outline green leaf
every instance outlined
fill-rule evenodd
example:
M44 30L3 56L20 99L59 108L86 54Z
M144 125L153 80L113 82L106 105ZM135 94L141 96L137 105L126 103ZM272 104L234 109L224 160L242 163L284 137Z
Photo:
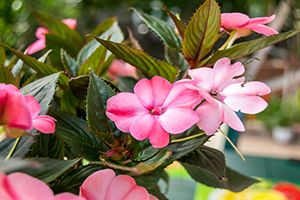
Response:
M39 163L32 161L16 159L13 158L8 160L3 160L5 159L0 158L0 172L3 173L9 173L7 172L17 171L24 168L33 167L38 167L39 165Z
M199 171L199 174L201 170L205 171L205 174L210 176L214 176L216 178L214 179L222 180L226 178L225 169L226 167L224 154L218 150L209 147L203 146L202 146L195 151L194 151L179 159L180 163L184 166L187 164L201 168ZM201 180L202 183L206 183L207 179L203 179L205 180ZM209 185L209 181L207 184Z
M167 23L155 17L151 16L136 9L132 8L132 9L143 21L148 26L163 40L165 44L171 48L178 49L180 49L181 45L180 39L178 37L175 32L175 29Z
M64 66L64 67L71 75L71 76L75 77L77 74L78 68L79 70L79 65L76 60L69 55L68 54L67 52L62 49L61 50L61 56L62 62Z
M104 33L105 32L116 23L117 23L117 18L115 17L110 17L104 20L99 24L96 27L91 34L94 35L100 35Z
M166 11L169 16L173 21L179 33L182 38L184 37L184 33L186 28L186 26L179 18L179 17L174 14L166 7L164 7L165 12Z
M114 130L114 126L112 122L106 117L106 107L107 107L106 103L109 98L115 95L115 93L112 89L107 83L92 72L90 74L90 79L87 96L87 117L89 125L92 131L101 138L105 139L107 141L112 141L112 139L111 135Z
M106 146L93 134L88 131L88 127L86 121L83 120L66 113L62 113L53 111L51 114L57 121L56 126L56 130L55 134L71 148L79 157L83 157L89 160L95 161L99 160L100 152L104 152L107 151Z
M208 147L202 146L202 147L180 159L180 162L184 167L193 179L199 182L207 185L211 187L214 187L228 189L235 192L239 192L251 185L257 182L257 180L240 174L226 167L225 162L225 158L222 152Z
M43 76L52 74L58 72L57 70L50 65L44 63L39 61L32 57L22 53L22 52L19 51L9 47L9 46L0 43L0 46L6 47L9 50L31 68L36 71L39 75L43 75Z
M172 49L168 47L165 47L165 58L168 63L170 63L175 66L179 66L178 67L180 70L179 75L178 73L177 80L178 80L182 79L187 73L188 68L188 64L181 53L176 50Z
M0 64L0 83L12 84L16 84L14 83L16 82L13 75L9 69Z
M79 192L79 188L82 184L85 179L93 173L99 170L103 169L103 167L99 165L88 165L86 166L81 166L78 168L69 172L65 173L61 178L60 182L55 184L52 186L53 190L57 193L68 192L70 192L78 194Z
M103 24L102 30L106 30L103 32L100 31L100 35L98 35L98 37L105 40L109 40L115 42L121 42L124 40L124 36L116 20L114 19L115 20L104 21ZM77 61L80 65L84 63L94 52L94 51L101 45L94 39L91 41L82 48L79 53L77 57ZM107 59L111 54L109 53L107 53L106 58Z
M42 26L47 28L51 34L55 35L63 39L69 41L73 41L68 43L71 45L74 47L74 50L78 49L81 47L82 43L82 39L78 32L69 28L69 27L60 20L52 17L51 16L41 12L33 12L33 14L36 18L41 24Z
M41 180L47 183L53 181L64 173L71 168L77 163L78 163L80 159L68 160L61 160L44 158L41 158L37 159L32 159L32 162L33 161L38 163L38 167L31 167L18 170L18 172L22 172L28 174ZM29 161L31 161L31 160L30 158Z
M192 67L199 63L212 49L216 42L217 41L220 29L220 9L217 3L213 0L206 0L203 5L200 6L188 24L185 31L183 40L182 45L182 50L185 57Z
M125 45L108 41L100 39L96 37L97 42L98 41L110 51L114 54L119 58L132 65L139 69L149 78L150 78L157 75L163 77L172 82L174 81L179 70L175 67L166 62L156 59L150 56L143 51L137 49L131 48Z
M119 87L120 91L125 92L133 92L134 87L137 82L137 80L131 77L118 77L118 89Z
M88 86L90 77L87 75L82 75L84 76L80 76L73 78L71 78L69 82L69 86L71 90L73 95L82 100L84 100L86 99L87 91Z
M71 90L68 89L63 91L63 95L62 95L60 103L61 111L64 112L72 114L76 116L77 113L76 108L79 103L79 100L72 94Z
M300 30L295 30L291 31L272 36L268 37L265 37L237 44L228 49L224 50L220 50L216 51L213 55L209 57L205 60L201 62L198 66L211 65L221 58L226 57L230 58L231 59L238 59L246 56L266 47L274 44L287 39L295 35L300 32Z
M90 69L91 70L93 71L97 74L101 74L104 70L107 70L104 67L107 50L101 45L85 60L85 61L80 67L80 69L78 73L80 75L84 75L88 73Z

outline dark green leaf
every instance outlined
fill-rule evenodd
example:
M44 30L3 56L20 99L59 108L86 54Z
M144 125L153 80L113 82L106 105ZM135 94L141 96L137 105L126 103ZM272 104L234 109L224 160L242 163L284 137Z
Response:
M71 78L69 82L69 86L73 94L73 95L82 100L84 100L86 99L87 91L88 86L90 77L87 75L83 75L85 76L80 76L73 78Z
M60 103L62 113L63 112L64 112L72 114L76 116L77 111L76 110L77 105L79 104L79 100L72 94L71 90L68 89L63 91L63 95L62 95Z
M67 52L62 49L61 50L61 56L62 62L65 68L71 75L71 76L75 77L77 74L78 68L79 70L79 65L76 60L71 57Z
M52 116L57 119L56 131L55 134L76 152L79 157L83 156L86 159L95 161L99 160L100 152L105 152L107 149L99 139L93 134L89 132L86 121L65 113L60 113L53 111Z
M6 173L20 170L25 168L36 167L40 166L40 164L38 162L26 160L14 159L5 160L1 158L0 159L0 173Z
M180 49L181 45L180 39L178 37L175 32L175 29L167 23L155 17L151 16L136 9L133 9L132 7L132 9L146 24L148 26L163 40L165 44L171 48L178 49Z
M257 180L240 174L226 167L225 162L225 158L222 152L208 147L202 146L202 147L180 159L180 162L191 176L196 181L207 185L213 187L228 189L233 191L238 192L257 182Z
M39 75L43 75L43 76L52 74L58 72L57 70L50 65L44 63L39 61L32 57L22 53L22 52L19 51L9 47L7 45L1 44L0 45L1 46L3 46L10 50L11 52L19 58L26 64L31 68L36 71Z
M83 182L88 176L97 171L103 169L103 167L99 165L88 165L86 166L82 166L76 169L66 173L62 176L60 181L54 185L52 187L56 193L66 192L79 193L79 188L82 184Z
M182 50L185 57L192 66L194 66L200 62L202 58L206 56L210 52L218 38L218 36L220 29L220 10L218 4L213 0L206 0L203 5L201 5L193 16L191 20L188 24L185 31L183 40L182 45Z
M137 80L133 78L129 77L118 77L118 88L123 92L133 92L134 87L137 82Z
M48 183L54 180L60 176L75 165L81 159L67 160L61 160L44 158L40 158L38 159L27 160L29 161L33 161L39 163L38 167L32 167L24 168L17 171L22 172L23 172L39 179L47 183Z
M108 99L114 95L115 95L115 93L112 89L107 83L92 72L90 74L90 79L87 96L87 117L89 125L91 129L94 133L102 138L107 140L110 141L112 140L111 135L114 129L114 127L112 123L106 116L106 103Z
M4 47L0 46L0 65L3 65L4 66L6 59L6 55Z
M298 33L299 33L300 30L294 30L292 31L291 31L272 36L268 37L265 37L237 44L228 49L224 50L220 50L199 64L198 65L198 66L211 65L221 58L226 57L230 58L231 59L237 59L251 54L261 49L287 39L293 36Z
M226 178L225 169L226 167L224 154L221 152L215 149L209 147L203 146L202 146L195 151L194 151L179 159L180 163L184 166L187 164L188 165L197 166L199 169L200 167L199 174L201 170L205 171L205 173L215 177L215 179L222 180ZM206 181L207 180L203 180L200 182L205 183Z
M150 56L143 51L137 49L131 48L125 45L108 41L97 38L96 38L100 43L119 58L141 70L146 76L150 78L150 77L157 76L155 75L161 76L172 82L174 81L179 70L175 67L166 62L156 59Z

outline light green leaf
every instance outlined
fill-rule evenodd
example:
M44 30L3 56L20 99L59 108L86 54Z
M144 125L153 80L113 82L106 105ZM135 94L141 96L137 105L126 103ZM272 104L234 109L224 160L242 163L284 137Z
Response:
M200 6L188 24L185 31L183 40L182 45L182 50L185 57L192 67L199 63L212 49L216 42L217 41L220 29L220 9L218 5L215 0L206 0L203 5Z
M14 83L16 82L13 75L9 69L0 64L0 83L12 84L16 84Z
M174 14L166 7L164 7L165 12L166 11L169 16L173 21L179 33L182 38L184 37L184 33L186 28L186 26L179 18L179 17Z
M0 65L3 65L4 66L6 59L6 55L4 47L0 46Z
M165 44L171 48L178 49L180 49L181 45L181 42L178 36L176 35L174 27L164 21L161 20L155 17L151 16L136 9L132 8L132 9L143 21L148 26L163 40Z
M237 44L228 49L216 51L213 55L209 57L205 60L201 62L198 66L211 65L221 58L226 57L230 58L231 59L236 59L244 57L266 47L274 44L287 39L293 36L298 33L299 33L300 30L294 30L292 31L291 31L272 36L268 37L265 37Z
M10 50L11 52L19 58L26 64L31 68L36 71L39 75L49 75L58 72L57 70L50 65L44 63L39 61L32 57L10 47L4 44L0 44L0 46L3 46Z
M125 45L104 40L101 39L96 37L97 41L98 41L110 51L114 54L119 58L132 65L139 69L149 78L150 78L157 75L163 77L172 82L174 81L178 73L178 69L175 67L166 62L156 59L150 56L143 51L137 49L131 48Z

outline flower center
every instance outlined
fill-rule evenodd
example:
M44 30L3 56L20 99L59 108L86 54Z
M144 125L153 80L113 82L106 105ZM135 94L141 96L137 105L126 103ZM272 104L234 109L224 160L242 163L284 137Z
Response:
M211 96L217 100L222 101L223 101L223 96L219 94L219 93L215 91L211 91L210 94Z
M151 109L150 112L151 114L156 115L161 115L163 113L163 109L160 107L155 107Z

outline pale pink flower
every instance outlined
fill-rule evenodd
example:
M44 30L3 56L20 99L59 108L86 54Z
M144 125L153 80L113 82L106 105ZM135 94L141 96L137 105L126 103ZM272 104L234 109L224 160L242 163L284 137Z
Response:
M137 79L137 75L136 68L128 63L125 62L121 60L114 60L111 64L108 70L108 76L113 80L114 80L118 77L124 77L128 76Z
M163 78L158 76L155 76L150 80L143 78L134 86L134 93L128 93L122 92L110 98L107 102L107 116L116 123L117 128L124 132L130 132L132 136L138 140L144 140L148 138L154 148L160 148L169 144L169 133L174 134L178 134L185 131L195 124L198 120L197 115L192 108L197 100L198 92L187 90L184 83L178 83L173 85Z
M19 129L23 130L28 131L35 129L43 133L55 133L55 119L49 116L45 115L39 115L41 109L39 104L36 99L32 96L28 95L23 95L18 89L18 88L13 85L7 84L0 84L0 125L4 125L6 130L13 129Z
M1 174L0 172L0 194L1 200L86 200L83 198L70 193L63 193L55 196L53 192L47 184L38 179L23 173L13 173L9 175Z
M209 68L205 67L188 71L192 79L191 83L186 86L193 90L197 90L204 100L197 109L196 111L199 117L198 127L203 130L209 135L215 133L221 123L225 123L234 129L241 132L245 130L243 124L235 112L239 111L250 114L255 114L262 111L267 107L267 103L260 96L266 95L270 93L270 88L266 85L264 83L255 81L244 83L245 79L243 76L245 70L243 65L239 62L232 64L229 58L222 58L216 62L213 68Z
M46 34L49 32L48 29L47 29L43 27L38 27L35 34L37 39L35 42L28 46L27 50L25 52L29 55L31 55L45 48L46 46ZM70 29L76 29L77 22L76 19L62 19L63 23L67 25Z
M96 172L91 175L85 180L80 188L80 196L85 198L87 200L158 200L156 197L148 193L146 189L140 186L138 186L133 178L127 175L120 175L116 176L115 172L110 169L101 170Z
M227 31L230 32L233 30L237 31L236 38L237 38L249 35L253 31L257 33L269 36L274 35L279 33L274 29L265 25L266 24L274 20L275 19L275 15L268 17L249 18L247 15L240 13L222 13L221 16L221 27Z

